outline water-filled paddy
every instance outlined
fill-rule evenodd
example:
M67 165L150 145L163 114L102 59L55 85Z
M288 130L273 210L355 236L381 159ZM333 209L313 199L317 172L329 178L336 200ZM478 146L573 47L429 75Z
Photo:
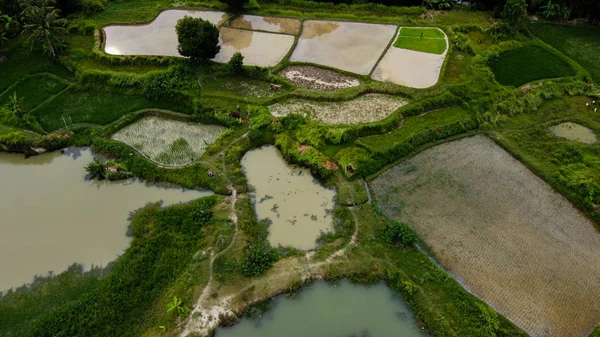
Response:
M249 183L254 190L253 197L258 219L269 219L271 223L269 230L269 241L274 245L292 246L299 249L310 249L316 246L316 239L321 231L327 231L332 229L332 220L331 211L333 207L335 192L322 186L316 182L307 169L288 165L274 146L269 146L250 151L243 157L241 162Z
M111 182L86 181L84 168L93 158L89 150L69 150L67 155L52 153L26 159L21 155L0 153L0 185L2 189L0 196L0 213L2 217L0 223L0 291L32 280L35 274L45 274L49 271L59 273L75 262L87 265L105 265L116 258L129 245L129 239L126 235L128 213L148 203L163 200L166 205L187 201L211 194L207 192L151 187L137 181Z
M146 117L120 130L111 136L112 138L127 144L131 146L148 158L162 165L169 166L182 166L190 163L201 156L205 151L217 138L225 129L224 127L215 125L207 125L157 117Z
M381 94L367 94L348 101L338 102L319 102L301 99L291 99L285 102L272 104L268 108L272 115L279 117L294 113L303 115L326 124L355 124L375 122L386 118L399 108L406 104L407 101L399 97Z
M431 249L441 264L470 290L532 336L557 337L586 335L600 320L600 281L600 234L593 223L563 197L492 141L483 136L475 136L430 148L390 169L372 182L375 198L387 217L410 224Z
M290 58L291 61L316 63L360 74L368 75L396 32L396 26L390 25L327 21L308 20L304 22L303 30L296 47Z
M186 16L207 20L214 24L220 24L226 20L227 14L222 12L185 10L169 10L161 12L152 22L147 24L135 25L113 25L104 27L105 37L105 45L104 49L106 53L116 55L147 55L170 56L180 56L177 50L178 41L175 26L178 20Z
M550 127L549 129L555 136L569 140L585 144L594 144L598 142L597 137L593 130L590 129L578 124L570 122L566 122Z
M289 34L294 35L298 33L301 24L300 20L295 19L272 17L267 17L251 15L242 15L231 21L229 26L233 28L239 28L251 30L258 30L279 33Z
M319 282L302 291L295 299L280 297L273 301L273 308L262 316L259 320L245 319L231 328L220 329L216 331L216 337L300 337L309 336L313 337L358 336L383 337L414 337L425 336L417 326L413 317L404 303L383 284L367 287L351 284L345 280L338 285L330 285L324 282Z

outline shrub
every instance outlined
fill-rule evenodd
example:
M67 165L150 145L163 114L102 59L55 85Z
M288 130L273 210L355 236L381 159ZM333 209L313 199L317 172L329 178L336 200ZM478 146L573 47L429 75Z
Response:
M104 11L105 8L102 0L83 0L83 8L86 13L96 13Z
M90 175L91 179L98 179L103 180L106 176L106 170L105 165L96 158L94 158L93 161L88 164L85 168L85 169Z
M273 263L277 260L277 253L268 243L260 243L258 244L254 244L247 247L244 253L244 258L242 262L242 274L246 276L255 276L263 274L272 267Z
M522 25L527 16L527 12L526 9L527 5L525 0L507 0L504 9L502 13L502 17L510 24L515 27L518 27Z
M403 247L408 247L413 245L416 240L417 236L413 229L404 223L393 221L395 222L388 222L383 232L384 240L390 244Z
M179 20L176 25L176 30L178 38L178 50L180 54L195 60L207 60L215 57L220 50L220 46L218 46L219 38L219 31L217 27L208 21L197 18L186 16Z
M239 52L235 52L231 58L229 62L229 65L234 73L241 73L243 70L243 62L244 56Z
M220 0L227 5L227 10L234 13L238 13L242 11L244 7L248 2L248 0Z

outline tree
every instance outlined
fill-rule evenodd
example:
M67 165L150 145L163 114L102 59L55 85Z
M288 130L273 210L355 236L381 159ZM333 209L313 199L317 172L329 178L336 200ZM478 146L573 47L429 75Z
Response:
M260 275L264 273L269 269L277 259L277 255L275 251L266 243L258 244L251 245L245 250L244 257L242 264L242 274L246 276L253 276Z
M385 240L389 243L394 245L398 245L402 247L408 247L412 245L416 240L417 236L413 229L406 224L399 222L389 222L384 230L383 235Z
M235 13L240 13L248 2L248 0L220 0L228 6L228 11Z
M23 8L22 19L25 24L23 27L23 34L29 34L29 40L31 43L31 50L36 45L42 46L45 52L48 52L52 57L56 57L57 50L61 44L60 35L66 33L65 24L66 26L66 20L60 17L60 9L53 8L54 0L24 0L21 4Z
M241 73L243 70L243 62L244 56L239 52L235 52L237 53L234 53L229 62L229 64L234 73Z
M96 158L94 158L93 161L88 164L85 168L85 169L90 175L91 179L95 179L96 178L101 180L105 178L106 176L106 169L104 164Z
M521 26L524 21L526 17L527 13L526 9L527 5L525 0L507 0L502 15L505 20L512 25L516 27Z
M177 21L176 30L178 38L178 51L183 56L190 57L191 59L204 61L215 57L220 50L220 46L218 46L219 38L219 31L217 27L208 21L197 18L187 16Z

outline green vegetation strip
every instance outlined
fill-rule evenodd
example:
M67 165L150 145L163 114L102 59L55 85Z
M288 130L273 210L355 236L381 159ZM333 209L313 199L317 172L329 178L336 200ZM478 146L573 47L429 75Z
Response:
M426 28L401 28L399 36L394 43L394 47L428 53L439 54L437 55L443 54L447 47L444 33L440 29Z
M402 27L400 31L400 37L417 37L432 38L445 39L444 33L440 30L436 28L406 28Z
M511 51L502 54L498 56L497 60L491 62L491 66L497 82L503 85L512 86L519 86L532 81L548 78L554 78L572 76L576 74L574 69L565 61L555 54L538 45L527 45L527 46Z

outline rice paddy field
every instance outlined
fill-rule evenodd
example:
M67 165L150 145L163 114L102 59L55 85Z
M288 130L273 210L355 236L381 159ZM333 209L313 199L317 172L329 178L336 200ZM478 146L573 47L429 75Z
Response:
M534 337L586 336L600 320L600 308L597 304L600 292L600 234L594 224L548 185L492 141L483 136L475 136L430 148L388 170L373 181L372 186L376 200L388 218L405 222L411 225L443 266L469 290Z
M17 97L22 101L22 111L30 111L49 98L66 88L68 84L65 80L57 76L47 73L39 73L28 76L6 89L4 93L0 94L0 105L4 105L8 103L10 96L16 93Z
M532 81L541 79L563 77L575 75L575 72L569 64L557 55L537 45L529 45L501 54L491 66L497 82L503 85L512 86L520 86Z
M163 166L183 166L190 163L201 156L206 150L218 137L225 129L221 126L192 123L156 117L147 117L116 132L111 138L129 145L151 160Z
M436 28L408 28L402 27L396 40L394 43L394 47L411 50L441 55L446 51L447 46L445 34L440 30Z
M407 103L407 101L399 97L381 94L367 94L348 101L340 102L318 102L301 99L291 99L283 103L276 103L269 106L269 110L271 114L277 117L285 116L291 114L302 114L314 120L327 124L354 124L375 122L386 118L399 108Z

